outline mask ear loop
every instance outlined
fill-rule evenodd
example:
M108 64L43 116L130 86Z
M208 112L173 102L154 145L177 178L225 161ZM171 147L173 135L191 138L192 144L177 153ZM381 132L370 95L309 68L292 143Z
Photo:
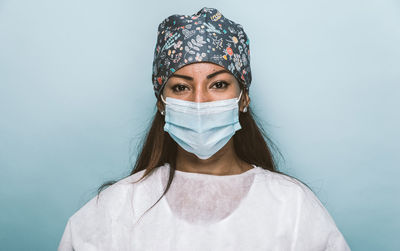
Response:
M166 105L167 103L163 97L163 96L164 95L160 94L161 99L164 104ZM164 111L160 111L161 115L163 115L164 117L165 113L165 109Z
M237 99L237 103L240 101L243 91L242 89L239 96Z
M242 89L240 94L237 100L237 104L240 100L243 92L243 89ZM247 111L247 106L243 108L243 113L246 113Z
M164 99L162 94L160 94L161 99L165 105L166 104L167 104L166 100Z

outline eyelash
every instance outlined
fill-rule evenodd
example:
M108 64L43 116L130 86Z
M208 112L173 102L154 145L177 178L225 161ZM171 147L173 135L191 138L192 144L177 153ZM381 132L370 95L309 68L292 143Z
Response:
M214 85L221 83L225 85L221 88L216 88L219 89L224 89L228 87L229 85L230 84L224 81L218 81L211 86L216 86Z
M175 93L183 91L184 90L179 90L176 88L182 87L186 88L188 87L183 84L177 84L173 86L172 89ZM218 81L216 82L212 85L212 87L216 85L221 83L225 85L224 86L220 88L215 88L218 89L224 89L228 87L229 85L230 84L224 81Z

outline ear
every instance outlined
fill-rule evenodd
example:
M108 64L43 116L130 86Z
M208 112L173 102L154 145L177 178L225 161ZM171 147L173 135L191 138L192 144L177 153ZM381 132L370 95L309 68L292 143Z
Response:
M250 104L250 98L248 94L248 91L244 89L242 95L240 102L240 106L239 108L241 112L243 112L245 107L247 108L247 111Z
M158 100L156 104L159 112L162 114L163 111L164 113L165 109L164 103L160 100Z

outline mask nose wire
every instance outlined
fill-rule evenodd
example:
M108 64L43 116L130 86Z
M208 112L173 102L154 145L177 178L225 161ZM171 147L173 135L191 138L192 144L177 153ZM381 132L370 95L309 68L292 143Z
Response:
M240 101L243 91L242 89L239 96L237 99L236 103L238 103ZM163 100L164 104L168 104L167 103L162 94L160 95L162 102Z

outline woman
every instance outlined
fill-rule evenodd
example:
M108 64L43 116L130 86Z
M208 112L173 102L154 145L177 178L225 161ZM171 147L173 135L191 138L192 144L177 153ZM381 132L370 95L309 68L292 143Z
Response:
M241 25L226 18L217 10L212 8L203 8L194 15L173 15L167 18L159 25L153 65L153 86L157 100L157 112L131 175L111 185L70 217L58 250L282 250L351 250L329 214L317 198L307 186L293 178L277 171L271 151L253 117L249 107L250 102L249 93L251 78L249 41Z

